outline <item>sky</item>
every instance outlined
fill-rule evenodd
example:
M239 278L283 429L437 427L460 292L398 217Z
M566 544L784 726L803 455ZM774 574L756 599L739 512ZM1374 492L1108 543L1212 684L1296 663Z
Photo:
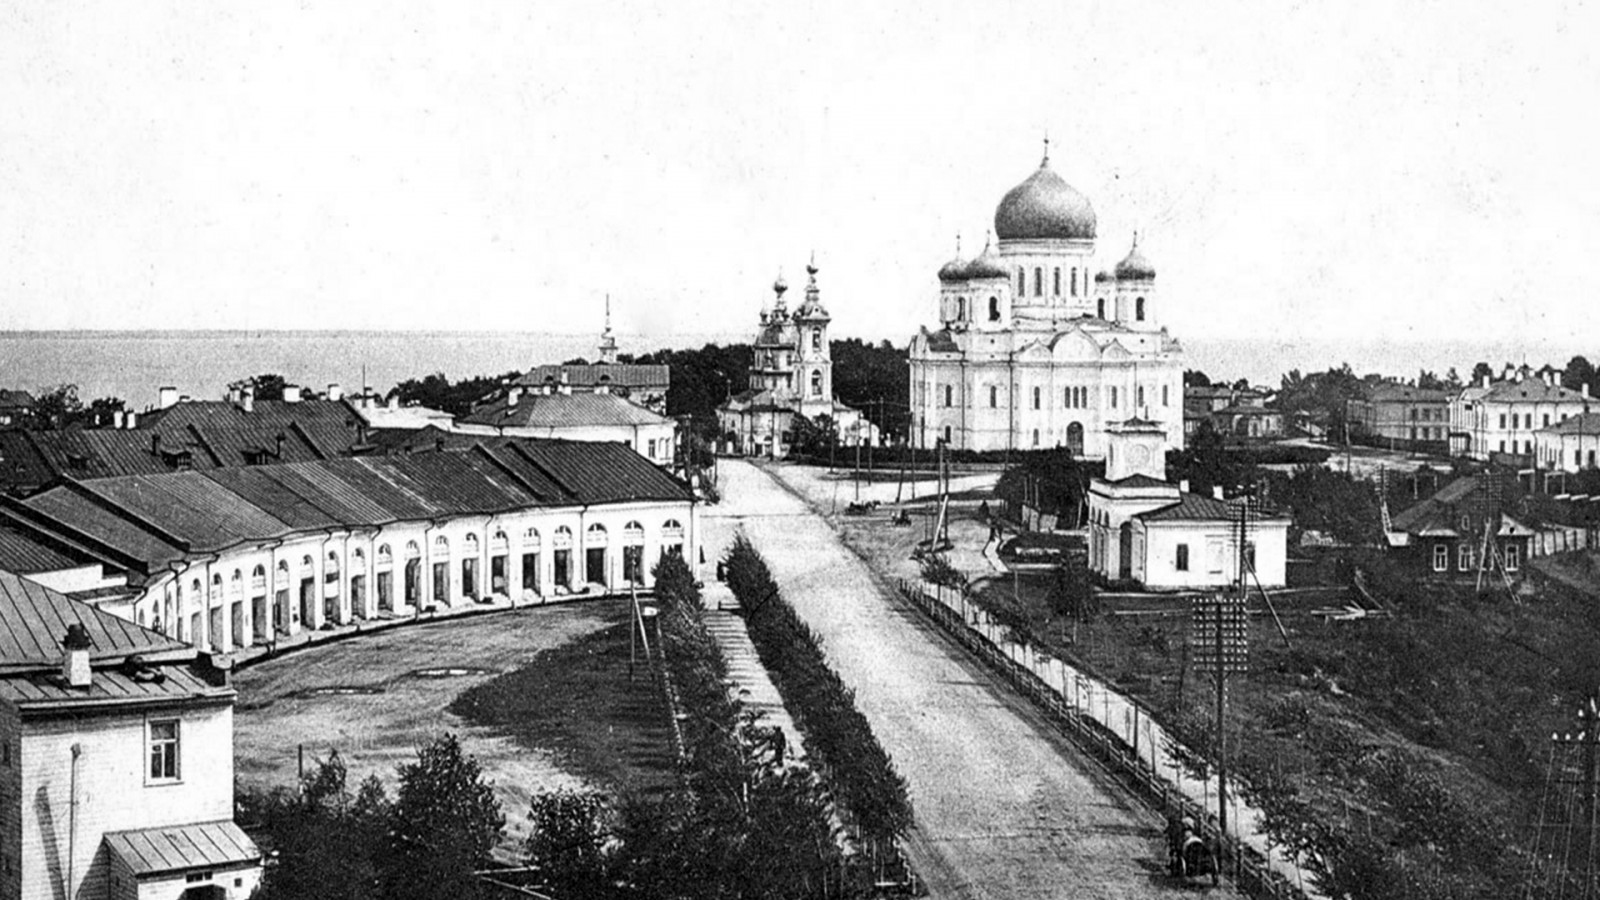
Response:
M1600 78L1596 5L1468 3L808 2L265 2L242 4L4 0L0 5L0 307L4 328L502 329L595 333L609 293L618 330L629 335L748 331L780 270L794 287L813 252L836 334L903 342L936 315L937 268L961 246L978 250L1001 195L1034 171L1048 133L1053 168L1091 199L1099 218L1098 266L1114 266L1136 230L1158 273L1158 315L1178 337L1569 341L1592 335L1600 266L1591 261L1600 226L1600 136L1591 107Z

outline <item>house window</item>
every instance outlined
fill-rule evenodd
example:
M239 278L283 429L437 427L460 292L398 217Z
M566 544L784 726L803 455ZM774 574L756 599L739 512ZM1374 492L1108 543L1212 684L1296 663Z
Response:
M1514 543L1507 543L1504 547L1504 567L1507 572L1513 572L1517 571L1520 565L1520 546Z
M1434 572L1444 572L1448 570L1449 556L1449 550L1447 544L1434 544L1433 555L1432 568Z
M822 393L822 373L814 370L811 374L810 383L811 395L814 397L820 397Z
M1550 415L1547 413L1543 415L1542 421L1543 427L1549 428L1550 422Z
M179 722L175 720L160 720L148 722L148 755L149 763L148 772L149 780L153 782L166 781L176 781L180 777L179 762Z
M1507 419L1506 415L1502 413L1499 417L1499 428L1503 430L1507 427Z
M816 329L812 331L812 349L815 351L820 351L821 347L821 329Z
M1034 296L1038 297L1043 295L1043 286L1042 267L1035 267L1034 272Z
M1058 267L1053 267L1053 296L1061 296L1061 269Z
M1471 569L1473 561L1473 552L1470 544L1464 542L1458 545L1457 560L1457 565L1458 571L1465 572Z
M1139 321L1144 321L1145 317L1145 297L1137 297L1135 307L1135 318Z
M1110 401L1109 406L1115 409L1118 405L1118 391L1117 387L1113 386L1110 389Z
M1075 266L1071 271L1071 295L1075 297L1078 295L1078 270Z
M1097 317L1104 320L1106 317L1105 298L1100 298L1097 302Z
M1032 429L1032 444L1034 447L1038 447L1040 442L1040 433L1038 429Z
M1163 385L1161 389L1162 401L1162 406L1165 407L1169 406L1169 385Z
M1033 408L1037 410L1041 408L1041 389L1038 387L1034 387L1032 391Z
M997 387L993 386L989 386L989 404L992 408L997 407Z
M1021 296L1026 294L1026 278L1025 269L1019 267L1017 274L1018 283L1017 284L1017 294Z
M947 425L944 428L944 434L943 439L947 444L951 442L952 434L951 426Z
M944 407L950 407L953 405L953 386L949 385L944 385Z
M647 443L648 453L649 458L654 459L656 455L657 443L656 439L649 439Z
M1181 543L1176 546L1175 570L1184 572L1189 571L1189 546L1185 543Z
M999 297L989 297L989 313L988 317L990 321L999 321L1001 317Z

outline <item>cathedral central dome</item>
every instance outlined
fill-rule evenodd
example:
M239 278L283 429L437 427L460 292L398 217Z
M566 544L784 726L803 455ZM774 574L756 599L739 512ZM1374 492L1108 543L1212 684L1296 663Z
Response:
M1096 216L1088 199L1051 170L1046 157L1037 171L1026 180L1006 193L996 210L994 220L995 232L1000 239L1072 239L1091 240L1095 238Z

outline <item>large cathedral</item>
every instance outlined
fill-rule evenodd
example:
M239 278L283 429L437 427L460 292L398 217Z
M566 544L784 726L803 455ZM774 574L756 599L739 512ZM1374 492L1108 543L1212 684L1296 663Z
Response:
M1082 457L1105 457L1108 425L1134 418L1154 423L1165 432L1165 447L1181 449L1184 355L1180 343L1161 326L1154 268L1140 251L1136 236L1127 255L1110 270L1095 271L1096 216L1090 201L1049 168L1048 143L1039 170L1005 194L994 213L994 242L972 259L955 258L939 269L939 329L921 329L909 347L912 441L927 448L942 440L952 448L990 450L1065 447Z

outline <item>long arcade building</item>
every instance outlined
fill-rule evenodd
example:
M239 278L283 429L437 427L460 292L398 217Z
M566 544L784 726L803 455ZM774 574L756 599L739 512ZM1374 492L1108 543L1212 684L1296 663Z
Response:
M621 444L490 439L463 450L62 482L23 501L8 501L3 512L16 523L79 548L128 575L128 598L106 609L171 637L222 653L332 623L417 614L434 607L493 601L538 602L563 594L615 592L652 585L651 569L662 553L680 554L693 565L699 542L697 508L690 489Z

